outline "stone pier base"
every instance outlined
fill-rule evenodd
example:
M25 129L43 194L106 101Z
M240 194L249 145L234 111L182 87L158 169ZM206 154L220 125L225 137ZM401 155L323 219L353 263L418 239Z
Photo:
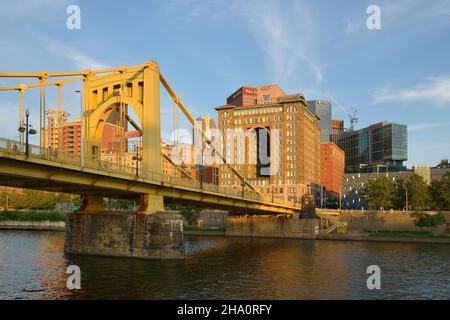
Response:
M79 212L66 214L66 223L65 252L75 254L97 255L123 257L166 259L175 259L184 258L183 224L181 215L177 214L160 212L152 214L145 214L133 212Z

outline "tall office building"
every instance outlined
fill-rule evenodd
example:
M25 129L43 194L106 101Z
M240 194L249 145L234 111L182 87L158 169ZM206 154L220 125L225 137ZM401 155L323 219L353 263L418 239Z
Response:
M333 119L331 121L331 141L337 144L338 143L338 139L344 134L344 122L343 120Z
M48 109L47 114L47 124L45 132L45 141L44 146L48 148L55 149L59 149L60 137L60 133L61 135L60 129L63 124L67 121L68 115L65 111L59 111L56 109Z
M58 148L59 150L67 153L81 155L81 123L80 119L76 119L73 121L67 121L60 126L60 133L59 146Z
M330 102L322 100L312 100L307 102L308 108L320 118L319 124L320 132L320 138L321 142L329 142L331 134L331 106Z
M407 126L389 122L380 122L365 128L353 131L346 131L338 140L338 146L345 151L345 173L364 172L388 172L403 171L407 169L402 163L407 160Z
M81 122L79 118L72 121L68 121L69 114L64 111L59 111L55 109L49 109L47 114L46 137L45 146L51 149L58 150L72 154L81 154ZM120 126L115 125L109 122L106 122L103 129L101 149L103 153L108 153L117 152L117 146L116 137L124 133L124 129Z
M196 121L198 126L202 130L205 135L205 136L202 140L202 135L201 131L197 132L194 130L193 134L194 138L194 145L203 141L203 146L205 146L205 140L206 138L210 139L214 139L214 135L216 134L217 127L216 123L212 117L207 115L203 115L203 116L198 117ZM201 145L199 143L199 149Z
M216 129L217 129L216 123L212 117L207 115L203 115L197 118L197 122L202 130L204 131L204 133L210 136L212 131Z
M321 162L320 166L321 172L321 185L324 186L327 193L334 193L338 195L342 194L342 181L344 172L345 160L345 156L344 151L337 146L334 142L321 142Z
M225 138L221 151L231 165L244 176L246 180L260 192L268 196L294 201L301 201L302 194L320 192L320 131L318 127L318 117L310 111L302 94L278 95L284 91L272 88L277 98L271 95L265 97L262 93L262 100L254 99L252 104L246 98L239 98L234 95L227 99L228 104L215 108L218 112L218 125L220 134ZM240 180L222 163L219 167L219 185L240 189ZM265 161L260 153L269 155L270 161ZM229 136L230 132L234 134L230 140ZM267 104L266 99L273 102ZM229 104L234 101L239 104Z
M194 131L194 152L196 152L194 161L191 166L190 171L192 177L204 183L218 184L218 175L219 169L217 165L215 164L208 163L208 160L206 154L210 153L211 148L202 137L202 133ZM207 115L203 115L197 118L197 124L205 135L205 138L209 139L212 143L216 139L217 127L216 123L212 117Z

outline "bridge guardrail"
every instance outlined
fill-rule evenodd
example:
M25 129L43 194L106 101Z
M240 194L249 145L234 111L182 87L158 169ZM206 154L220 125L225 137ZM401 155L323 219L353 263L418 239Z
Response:
M40 159L65 164L93 169L135 177L136 177L136 168L98 159L83 157L83 167L81 156L76 154L70 153L48 148L44 148L36 145L28 144L28 157L36 159ZM148 179L154 181L159 181L168 186L181 186L223 194L236 197L284 205L297 206L294 202L265 196L259 194L249 190L239 190L233 187L226 187L202 182L185 178L170 176L159 173L139 170L139 178ZM3 138L0 138L0 150L5 151L8 155L17 156L25 156L26 144L20 142Z

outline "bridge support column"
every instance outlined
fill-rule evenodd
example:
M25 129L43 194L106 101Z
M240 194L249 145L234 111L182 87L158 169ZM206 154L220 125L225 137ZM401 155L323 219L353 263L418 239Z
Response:
M151 194L142 194L140 198L140 204L139 213L148 214L152 214L158 212L164 211L164 209L163 196L159 195Z
M143 214L136 212L77 212L66 214L66 223L65 252L71 254L97 255L130 258L161 259L177 259L184 258L183 223L179 214L157 212L153 214Z
M86 194L81 196L81 204L80 211L85 212L100 212L104 211L103 197L95 195Z

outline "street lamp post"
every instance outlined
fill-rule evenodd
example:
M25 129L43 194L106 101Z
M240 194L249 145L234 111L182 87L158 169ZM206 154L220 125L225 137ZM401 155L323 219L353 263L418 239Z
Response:
M136 177L139 177L139 162L142 161L142 157L139 156L139 146L136 146L136 155L132 157L133 158L131 159L136 161Z
M30 113L28 109L27 109L25 113L26 117L26 129L25 146L25 156L28 157L29 155L29 129L28 131L29 125L29 117Z
M202 144L201 157L201 164L199 168L200 187L200 189L203 189L203 170L204 162L203 158L204 154L204 149Z
M26 122L19 127L18 131L22 133L26 132L25 133L25 153L24 151L25 157L27 157L29 156L29 135L33 135L37 133L37 132L29 123L29 118L30 112L27 108L25 114L26 118Z

